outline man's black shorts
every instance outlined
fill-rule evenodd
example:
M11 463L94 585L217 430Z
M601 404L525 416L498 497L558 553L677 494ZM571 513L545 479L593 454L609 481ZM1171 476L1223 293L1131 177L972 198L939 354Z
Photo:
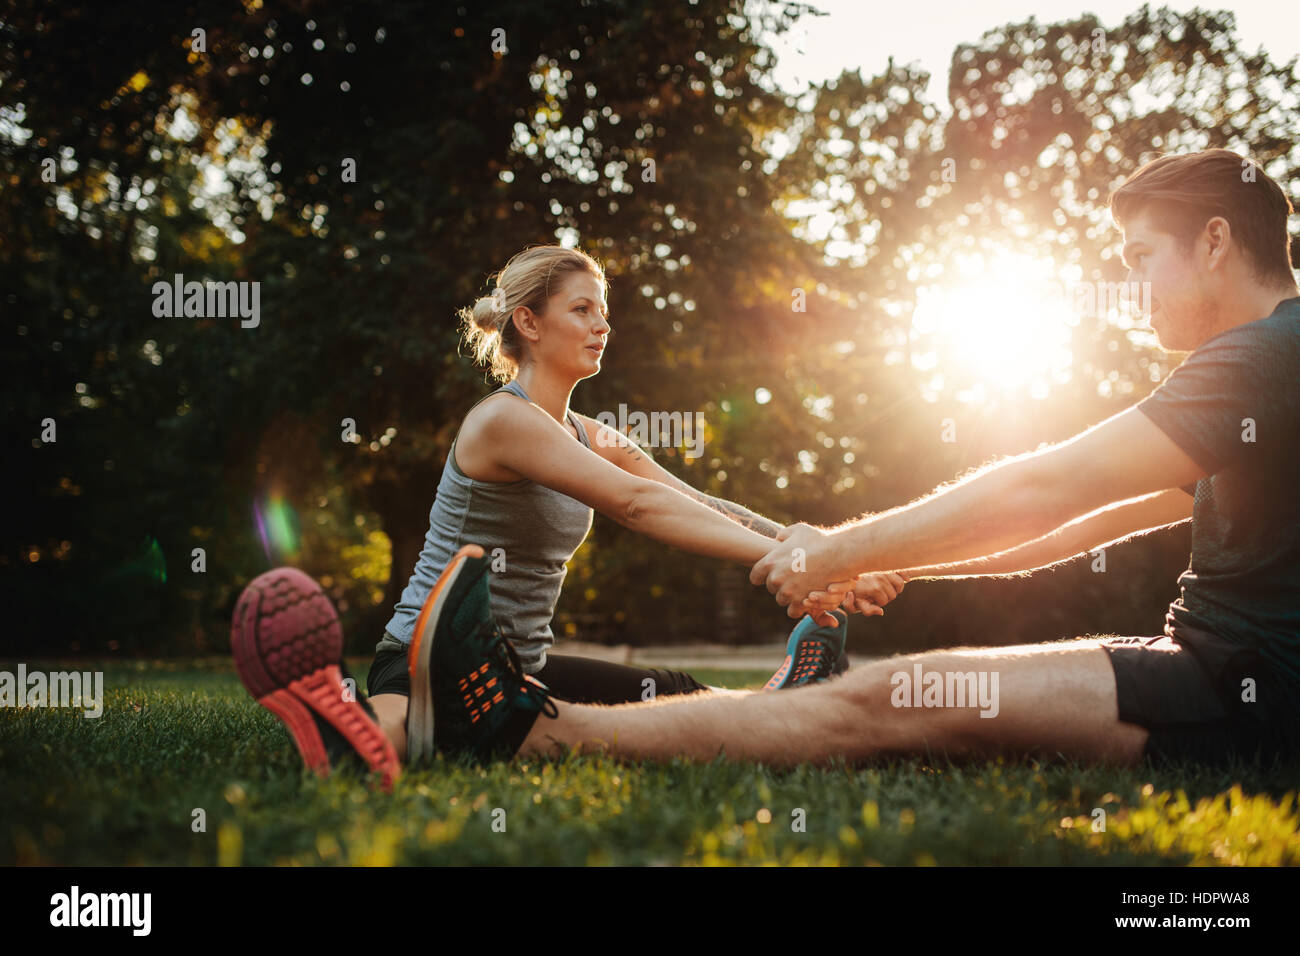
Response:
M1276 678L1255 649L1241 646L1204 631L1179 627L1171 634L1154 637L1116 637L1100 639L1114 669L1120 720L1145 727L1150 733L1145 752L1152 761L1189 761L1222 767L1235 761L1286 759L1295 756L1299 702L1285 682Z

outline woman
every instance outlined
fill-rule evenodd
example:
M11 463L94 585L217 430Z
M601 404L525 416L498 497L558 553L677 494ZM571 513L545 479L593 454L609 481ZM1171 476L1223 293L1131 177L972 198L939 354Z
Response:
M767 553L783 527L737 504L702 494L657 465L639 446L615 430L568 408L575 385L599 372L610 329L603 269L583 252L553 245L531 247L513 257L497 276L497 289L461 312L463 338L475 356L504 385L471 408L451 448L432 507L424 548L377 650L368 678L371 708L399 758L406 752L407 709L415 663L407 657L421 612L440 573L463 547L476 544L495 559L490 585L491 612L517 654L522 671L545 684L553 697L576 702L619 703L672 694L717 692L684 673L546 654L554 641L551 620L569 560L586 537L595 511L672 547L749 566ZM821 626L806 616L791 635L786 662L768 685L772 689L826 679L842 664L845 618L823 614ZM846 609L874 615L901 590L903 580L895 575L872 575L842 599Z
M557 246L534 246L514 256L497 277L497 290L461 312L462 332L475 357L504 386L472 407L452 445L434 503L425 547L377 650L368 681L372 704L400 753L410 686L406 654L421 609L437 576L462 546L476 543L505 566L491 577L491 611L518 654L522 668L562 700L613 704L643 699L651 686L658 696L711 690L687 674L545 653L554 642L551 620L568 562L590 530L593 509L672 547L747 564L768 550L782 526L734 503L703 495L656 464L640 447L613 429L568 408L576 384L598 373L610 331L603 269L584 252ZM811 647L842 651L843 638L807 621L800 635ZM838 660L830 658L823 673L801 675L801 683L828 677ZM877 598L883 603L896 594L884 580Z

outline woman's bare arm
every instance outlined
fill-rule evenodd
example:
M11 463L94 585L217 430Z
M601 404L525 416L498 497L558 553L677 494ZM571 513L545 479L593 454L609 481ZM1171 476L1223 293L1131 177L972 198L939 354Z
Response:
M487 449L496 466L577 499L628 528L682 550L745 564L755 562L772 547L771 539L667 485L623 470L573 439L572 435L542 409L521 401L497 401L481 405L476 430L479 449Z
M648 452L622 433L587 416L577 415L586 429L592 448L597 454L631 474L664 484L730 518L742 526L774 539L784 526L737 503L703 493L675 476L658 464Z

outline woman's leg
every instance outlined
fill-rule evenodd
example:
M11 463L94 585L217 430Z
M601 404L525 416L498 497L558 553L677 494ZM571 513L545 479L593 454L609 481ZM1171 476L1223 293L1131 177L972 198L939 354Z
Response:
M410 692L410 682L406 651L398 646L385 646L398 643L386 635L386 641L381 643L367 677L367 686L370 706L374 709L380 727L396 751L399 761L405 762L407 749L406 732L407 711Z
M573 703L611 704L645 701L668 696L725 691L704 685L685 672L620 664L573 656L551 653L543 668L533 676L545 684L553 697Z
M570 702L614 704L640 701L675 695L712 692L733 693L724 689L715 689L700 683L684 672L652 668L642 668L577 657L549 655L547 664L534 676L546 684L553 697ZM389 661L382 652L372 666L368 686L384 691L369 697L369 702L385 735L392 744L400 761L406 760L406 725L409 694L400 692L396 660ZM405 659L403 655L400 662L405 675Z
M663 669L631 666L572 656L550 654L543 669L534 676L545 684L552 695L567 702L617 704L695 693L734 694L749 693L704 685L685 672ZM405 762L407 750L406 732L410 685L405 652L394 648L385 648L378 651L368 674L369 703L374 710L380 727L393 746L400 761Z
M395 749L398 760L404 762L406 755L406 724L408 696L394 693L384 693L369 698L369 703L374 710L380 727Z

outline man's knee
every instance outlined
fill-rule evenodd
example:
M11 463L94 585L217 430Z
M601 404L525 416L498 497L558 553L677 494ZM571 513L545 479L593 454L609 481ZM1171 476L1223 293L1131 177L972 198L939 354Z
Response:
M856 666L840 676L832 679L825 685L839 707L866 715L878 713L881 705L888 705L888 676L879 666L880 660Z
M1062 752L1091 756L1125 756L1142 741L1117 740L1121 732L1141 729L1115 723L1115 679L1105 655L1094 640L1084 639L1049 644L986 648L958 648L893 657L860 665L824 687L833 717L823 720L828 734L843 734L850 745L871 753L938 753L991 756L995 753Z
M961 729L950 708L917 706L911 688L904 683L914 675L914 665L919 662L928 670L941 659L928 654L874 661L858 666L824 686L828 704L821 726L821 736L839 746L846 755L868 755L892 753L923 753L942 745Z
M1009 732L1016 701L1006 700L1006 693L1036 698L1035 706L1047 704L1032 685L1061 683L1062 672L1096 664L1071 655L1056 658L1046 671L1044 655L1060 650L1087 651L1096 643L1072 642L996 647L960 647L902 655L868 663L831 682L843 707L878 723L890 723L901 736L934 744L942 743L964 748L995 741Z

